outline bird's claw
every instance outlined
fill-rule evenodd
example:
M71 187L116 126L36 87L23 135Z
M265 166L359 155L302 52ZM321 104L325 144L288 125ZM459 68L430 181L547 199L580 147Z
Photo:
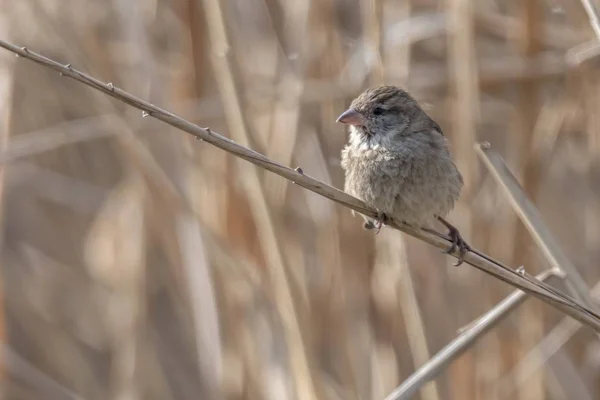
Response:
M374 225L376 229L375 235L376 233L376 235L380 233L381 229L381 228L383 224L379 219L378 221L376 221Z
M460 266L464 261L464 256L467 252L471 250L471 248L468 244L462 237L457 229L453 227L449 227L448 235L451 239L452 243L449 249L444 253L450 254L458 249L459 251L458 259L454 266Z
M374 221L370 220L365 222L363 226L366 229L376 229L375 234L379 234L380 231L383 226L388 224L389 223L389 219L385 213L379 212L378 213L378 214Z
M388 224L390 220L386 214L382 212L378 212L378 215L375 224L376 231L375 234L379 234L380 231L383 226Z

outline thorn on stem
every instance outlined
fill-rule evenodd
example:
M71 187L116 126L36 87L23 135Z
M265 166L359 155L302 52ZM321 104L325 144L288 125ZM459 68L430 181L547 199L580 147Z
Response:
M147 111L143 111L142 114L142 118L148 117L150 115Z
M107 87L111 92L114 91L114 87L115 88L113 84L110 81L107 85Z
M297 167L293 170L302 175L304 174L304 173L301 167ZM292 182L293 184L297 184L297 183L294 179Z
M66 64L64 67L69 70L71 70L71 64ZM60 76L64 76L64 73L62 72L60 72Z

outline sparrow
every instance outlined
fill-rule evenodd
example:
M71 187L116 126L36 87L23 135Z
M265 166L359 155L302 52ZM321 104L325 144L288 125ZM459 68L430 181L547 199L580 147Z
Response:
M341 154L341 165L345 174L344 191L356 197L377 210L379 216L375 219L363 215L365 229L376 229L376 233L392 218L416 228L430 228L435 218L446 227L452 244L447 253L460 249L457 265L462 264L464 255L470 248L460 234L459 230L443 218L453 209L463 186L463 179L452 159L447 142L440 127L405 90L395 86L381 86L368 89L352 102L350 108L341 114L336 121L349 126L349 139Z

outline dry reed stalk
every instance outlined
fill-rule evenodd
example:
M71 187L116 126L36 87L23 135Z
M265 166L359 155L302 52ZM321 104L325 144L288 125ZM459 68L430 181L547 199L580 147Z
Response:
M597 308L589 296L589 289L576 267L571 262L562 251L554 238L543 222L541 217L518 183L515 177L511 174L499 155L493 150L479 147L477 151L486 166L505 192L513 208L547 260L548 264L559 271L564 276L571 295L580 302L593 309Z
M549 362L552 374L549 378L545 380L546 389L549 394L555 398L565 398L585 400L594 400L596 397L590 389L590 385L588 385L584 379L585 375L574 363L574 359L564 352L558 352Z
M99 97L98 100L99 100L98 104L103 105L109 105L109 113L111 108L112 108L113 114L118 121L116 125L115 130L120 130L120 132L126 136L128 133L131 134L131 126L130 122L126 122L122 117L120 117L117 109L112 107L113 106L113 105L105 101L107 99ZM81 47L73 46L69 46L68 49L69 57L76 59L82 60L86 60L86 56L90 54L85 51L88 50L92 53L95 48L92 44L83 39L81 40L86 44ZM159 174L164 171L155 164L151 154L146 151L145 155L148 162L155 167L154 170ZM138 146L137 148L142 149L142 153L146 149L140 145L140 141L133 137L133 141L130 141L129 144L133 144L133 147ZM132 347L127 345L123 350L125 361L122 363L126 363L131 357L126 355L127 351ZM129 390L124 383L124 385L121 385L121 389L117 387L115 390L125 393ZM101 52L103 61L107 60L105 48L103 48ZM59 37L67 32L67 29L59 29ZM172 190L171 193L173 198L179 197L176 191ZM166 182L166 186L169 187L170 182L168 179L164 179L164 174L162 182ZM43 22L39 21L43 25L49 21L45 18ZM73 111L69 110L65 114L73 115ZM126 156L125 159L130 159L135 158L135 156ZM101 37L101 35L90 35L87 37ZM150 384L149 386L156 388L156 384ZM69 195L70 191L65 191L65 195ZM80 199L77 201L80 203L86 200ZM169 190L165 190L168 196ZM97 200L89 203L94 204ZM99 63L95 65L100 65L103 63L99 62ZM59 115L62 113L58 112L55 114ZM137 82L140 82L136 79L133 79ZM83 46L84 51L81 51ZM58 184L57 188L61 186ZM56 29L56 26L52 27ZM142 170L144 167L142 164ZM135 383L137 386L138 382ZM62 38L65 40L70 40L66 39ZM122 365L122 364L116 363Z
M226 211L224 202L211 201L209 205L198 202L197 175L198 170L193 163L175 162L172 160L183 159L194 151L184 140L168 143L161 142L162 136L154 139L160 150L154 152L167 170L171 172L170 177L179 188L184 198L190 199L191 210L185 207L177 207L167 211L170 215L169 221L174 227L174 237L170 242L176 249L175 273L183 277L179 283L184 289L190 308L195 349L195 362L198 368L201 391L200 395L208 400L222 399L222 387L224 374L221 333L213 275L204 238L207 233L201 234L204 217L200 211L204 207L210 208L213 217L210 221L216 221L217 227L224 225ZM186 49L187 58L196 61L190 66L183 57L174 69L181 72L172 75L171 81L153 83L152 90L155 95L159 92L166 93L160 97L165 97L171 87L177 88L173 91L173 101L180 104L201 92L204 81L201 73L204 61L197 52L200 45L197 36L191 35L189 45ZM180 3L179 15L183 20L187 31L199 33L195 29L200 25L196 20L202 18L195 2ZM173 234L159 228L157 234L163 236ZM218 198L222 195L223 189L212 192ZM190 85L189 78L193 69L194 85Z
M398 365L400 361L392 345L383 343L381 341L375 345L371 355L371 394L370 398L377 399L382 399L395 385L399 376Z
M125 153L125 158L132 161L144 174L149 181L160 188L161 194L168 197L173 204L182 204L181 195L143 142L133 134L133 130L130 122L120 115L117 108L103 96L94 95L95 106L99 109L110 110L108 115L115 115L117 124L114 129L122 134L116 135L117 140L120 145L119 150ZM102 55L106 53L98 39L102 36L92 34L84 37L84 44L79 47L67 47L63 49L67 57L75 63L86 64L86 52ZM65 42L69 42L68 34L66 29L60 29L54 24L55 19L46 14L46 10L32 3L26 6L34 12L41 14L37 20L44 29L55 32L58 38ZM109 68L99 61L106 61L106 57L100 57L98 63L91 66L91 70L105 71ZM119 70L114 73L118 74Z
M247 193L251 208L260 233L259 238L270 276L276 304L284 329L290 365L298 398L309 400L318 398L311 373L308 352L302 336L302 330L292 292L291 283L287 275L279 241L265 196L264 185L255 168L248 168L240 163L239 168L242 178L242 184ZM220 2L213 0L205 0L206 21L213 54L211 58L213 69L225 108L225 114L233 138L245 145L249 145L251 141L235 81L229 57L229 43L225 26L223 12Z
M366 57L375 59L372 63L373 66L370 72L370 83L372 86L384 84L384 62L382 52L382 24L381 20L382 4L382 0L368 0L360 2L364 29L364 33L366 49Z
M106 190L90 184L81 180L72 178L45 168L41 168L33 163L19 162L10 165L6 179L6 184L10 190L16 189L21 190L29 196L46 200L60 204L65 206L77 213L84 214L92 214L98 211L107 194Z
M261 267L250 262L241 254L231 250L229 240L226 244L208 231L204 230L202 236L212 266L216 292L218 299L221 325L222 359L222 377L220 383L220 395L225 398L264 398L264 373L268 367L265 358L260 355L257 350L260 344L247 325L258 314L262 315L263 311L257 310L256 303L260 301L265 303L266 299L257 299L264 291L265 284L260 273Z
M196 361L199 367L200 379L204 387L204 398L211 399L218 399L223 370L222 366L220 333L219 328L219 319L212 280L205 254L203 240L200 234L200 227L194 215L189 212L179 211L175 217L175 226L177 239L180 249L183 270L188 284L188 297L192 309L197 357Z
M600 17L597 10L596 5L590 0L580 0L588 16L589 22L592 29L597 38L598 41L600 41Z
M285 39L287 55L279 50L277 59L279 76L276 89L272 104L272 116L269 129L265 129L266 156L283 161L284 164L291 164L300 128L300 118L304 88L305 60L311 56L309 40L310 40L309 27L311 9L314 5L310 1L304 2L289 2L283 4L283 26L287 26ZM276 179L271 175L266 175L264 179L268 197L272 205L278 208L282 207L287 195L289 182ZM287 134L279 134L283 131Z
M399 308L402 315L413 363L417 368L426 364L430 357L425 326L423 320L421 309L418 303L407 255L407 251L404 239L399 232L391 232L387 236L376 242L376 249L377 255L375 265L375 273L379 272L380 279L373 282L380 284L373 288L373 297L379 297L382 309L388 303L392 302ZM440 398L436 383L432 382L421 389L421 396L423 400L436 400ZM397 382L388 382L385 388L384 395L390 392L393 388L390 383L394 384Z
M112 192L89 232L85 246L85 255L90 274L111 292L111 298L108 303L107 320L111 342L111 353L110 387L111 397L118 400L136 399L140 398L135 372L137 368L138 352L138 335L144 320L143 300L145 296L143 288L145 271L144 205L145 189L140 177L133 174L124 180L122 184Z
M402 238L395 236L387 240L375 241L375 249L376 255L373 268L369 275L370 287L366 288L366 292L370 292L373 305L373 314L370 318L378 322L372 323L376 331L394 331L393 315L397 314L397 308L403 304L397 301L399 293L397 287L399 279L398 273L407 270L402 268L399 270L392 267L398 259L405 262L406 256ZM367 67L366 72L369 86L375 86L385 84L386 64L384 42L386 25L384 21L383 8L386 4L381 0L368 0L360 3L360 7L363 30L362 34L364 46L360 54L365 59ZM375 335L371 335L370 361L367 368L371 371L365 371L370 378L370 390L368 394L368 398L381 398L392 389L396 382L398 374L398 355L394 350L393 341L386 338L379 338ZM421 344L425 340L424 336L411 338L408 330L409 340L409 345L412 351L415 342ZM393 243L400 244L400 248L394 248L401 253L395 255L392 249ZM403 320L404 324L415 322L415 319L407 319L405 314ZM410 294L400 293L413 299ZM411 280L410 275L402 277ZM410 59L406 59L405 63L410 63ZM415 364L421 360L414 359ZM415 304L411 303L408 307Z
M373 273L374 277L381 276L379 280L373 282L372 295L374 299L380 298L380 306L384 318L394 319L390 312L398 313L395 308L399 308L402 315L413 363L417 367L423 365L429 360L430 355L425 326L420 305L418 304L414 281L408 261L411 251L417 252L408 246L403 236L394 231L375 242L376 259ZM390 70L398 73L397 82L401 87L413 87L409 78L411 71L412 42L408 40L401 40L388 43L380 48L386 56L383 63L385 67L381 72L385 74ZM387 26L386 20L395 21L406 24L415 24L411 19L412 4L410 0L406 0L399 4L395 3L383 2L382 21L380 25ZM380 395L371 398L381 398L391 391L396 382L397 377L387 372L381 379ZM423 400L436 400L440 398L436 381L422 388L420 394ZM395 359L399 357L390 345L391 355L380 357L381 361L380 371L386 371L385 364L390 362L389 358Z
M489 10L489 6L485 4L486 10L481 10L476 13L476 19L478 28L482 29L488 33L499 39L519 40L522 36L522 23L517 16L503 15L500 13ZM539 21L541 31L538 39L545 48L562 51L566 48L579 41L580 33L572 27L566 28L546 23L542 17Z
M37 388L35 395L41 397L43 396L48 399L86 400L83 396L60 383L33 364L25 358L12 350L5 342L0 344L0 351L2 354L2 361L8 365L7 370L13 378L17 378L27 384L32 388Z
M518 307L526 298L525 294L520 291L514 291L483 316L470 323L468 327L463 330L459 333L458 337L439 351L426 363L405 380L404 382L385 398L385 400L407 400L413 397L424 385L433 380L446 370L446 368L472 346L479 339L507 317L511 311ZM556 277L556 271L549 270L537 276L538 279L544 281L551 277Z
M475 2L471 0L446 0L445 5L449 22L447 35L448 59L448 65L450 80L452 127L453 151L457 161L457 166L464 178L464 188L457 208L461 211L459 225L464 236L473 241L471 233L476 231L474 224L474 213L472 209L461 210L461 203L471 204L476 192L476 188L479 181L479 166L475 155L472 149L477 140L477 128L479 120L479 114L480 100L475 34L474 12ZM449 372L452 380L458 380L460 384L451 386L452 395L457 398L471 398L475 396L475 355L466 354L450 367ZM453 277L462 281L462 286L468 277L462 274Z
M587 150L585 155L587 159L588 169L588 174L592 183L597 178L600 167L599 154L600 156L600 134L597 129L600 123L600 116L597 111L600 106L600 75L593 67L586 65L580 66L581 74L579 81L579 86L583 95L583 101L585 124L584 128L587 136ZM594 263L598 253L597 248L600 241L600 228L597 222L600 217L600 208L595 195L599 191L591 184L590 189L591 195L585 205L585 209L584 234L586 247Z
M525 192L535 200L540 182L539 160L529 161L531 151L533 134L538 117L539 101L538 86L535 81L522 83L517 89L518 96L517 117L517 126L513 133L511 145L511 161L518 165L519 176L523 176ZM536 56L541 47L539 40L542 8L537 0L529 0L522 2L517 9L521 13L522 23L519 31L523 33L515 40L518 52L527 57ZM522 225L518 226L516 234L516 245L514 259L523 261L530 244Z
M390 43L383 43L383 51L386 55L385 64L384 62L386 77L390 78L390 74L395 74L393 80L397 80L399 85L403 87L413 87L413 83L409 80L409 76L417 72L411 70L412 54L412 43L410 40L392 41L390 39ZM400 21L399 23L409 24L414 23L411 19L412 4L412 0L405 0L400 3L392 2L383 2L383 13L384 25L386 25L387 20ZM403 39L407 36L406 32L402 37ZM411 31L408 27L407 31Z
M352 331L355 324L367 324L369 316L358 311L353 305L357 300L355 292L368 293L368 281L354 276L358 273L343 263L344 255L341 247L344 241L341 220L334 207L324 199L316 198L310 193L303 191L303 198L306 204L307 211L311 216L311 221L320 221L314 225L315 237L310 239L315 248L315 252L324 267L317 273L321 278L319 284L308 287L307 301L312 304L311 320L325 321L313 331L313 337L322 338L323 346L330 349L335 356L334 360L329 362L334 364L343 388L347 390L349 398L361 398L365 384L366 355L353 339ZM325 152L315 132L305 129L301 131L302 139L298 145L294 160L303 165L312 163L315 173L326 183L330 184L332 180L325 157ZM354 285L359 281L363 286L354 290L347 289L348 285ZM293 264L292 257L288 257L291 266ZM297 249L301 254L303 249Z
M77 297L78 292L90 293L91 286L89 281L71 265L62 264L36 246L23 242L20 245L23 263L17 267L24 268L23 279L9 281L17 287L5 286L6 299L9 310L19 316L22 329L20 335L24 340L15 340L14 335L10 342L3 346L3 354L9 378L14 372L34 389L35 398L46 396L46 389L53 395L63 398L107 397L106 380L98 379L97 373L87 361L83 350L73 342L73 334L90 344L103 346L106 342L104 321L98 321L97 314L89 304L81 303L66 308L53 294L56 284L69 283L64 286L70 296ZM80 319L79 329L67 333L58 323L69 311ZM14 394L14 379L7 379L7 397L11 398ZM37 357L33 358L29 352L31 348L36 349ZM28 293L24 298L19 299L19 294ZM62 371L58 376L54 376L54 371ZM81 327L87 323L91 330ZM20 378L15 384L19 387ZM15 275L13 270L8 276ZM22 347L25 341L27 347Z
M473 12L474 4L471 0L446 0L450 22L448 30L449 66L453 79L450 83L454 95L453 104L453 151L456 155L457 164L465 182L465 187L463 197L468 203L473 195L474 187L478 182L479 178L478 163L475 155L471 150L477 141L477 128L480 113L479 84L477 61L477 57L475 49L475 33Z
M345 398L354 399L369 397L373 379L370 368L374 331L370 329L369 286L368 272L359 260L365 259L365 254L372 245L369 239L360 242L343 227L348 215L342 215L326 200L303 190L299 197L303 200L302 208L310 217L312 234L308 239L308 247L313 247L322 267L317 267L319 279L308 285L311 307L312 335L325 353L318 358L321 365L327 365L327 371L337 377L337 383ZM339 80L350 62L351 56L344 46L344 37L340 32L340 22L337 18L335 4L326 2L315 2L310 10L309 27L305 44L310 51L305 55L310 60L305 67L305 81ZM313 115L318 124L315 129L305 125L300 132L294 161L300 165L313 165L312 170L316 177L330 185L337 178L335 172L330 170L332 149L340 146L346 136L334 122L345 105L341 98L330 96L316 107L304 107L305 119ZM350 87L355 87L359 82L353 80L353 75L351 79L342 81ZM287 136L280 130L279 135ZM323 131L333 133L323 135Z
M548 230L545 226L535 208L527 198L514 177L508 170L498 155L491 150L478 148L479 156L506 193L512 206L546 258L549 264L564 277L570 294L583 304L586 304L593 309L596 307L590 296L588 287L575 267L565 256ZM554 367L560 366L562 370L569 369L570 363L566 357L560 365L554 365ZM539 390L544 390L547 382L541 381ZM558 379L559 385L569 385L562 379ZM557 371L553 371L555 376L561 374ZM560 116L557 121L563 121ZM543 116L548 114L542 112ZM526 390L524 396L528 395Z
M538 82L532 81L522 83L517 89L517 125L512 135L511 142L511 150L515 158L518 174L523 177L523 189L535 202L541 181L540 170L540 160L531 159L532 140L539 109ZM520 34L514 39L518 53L528 57L535 56L540 52L541 46L540 40L542 29L542 4L537 0L527 0L521 2L517 7L516 12L521 23L519 27ZM517 315L520 321L519 326L520 353L524 352L540 339L543 334L543 311L538 304L529 304ZM531 253L531 240L523 224L517 222L514 243L513 264L517 260L524 265L531 264L533 260ZM518 394L519 398L526 399L536 398L541 400L545 398L544 374L540 374L531 380L530 384L521 388Z
M541 83L547 83L555 81L561 78L573 68L567 64L563 55L546 52L536 57L527 58L513 55L499 55L495 57L484 56L478 57L477 63L478 65L479 85L481 89L498 91L504 88L508 84L514 84L526 81L537 81ZM444 94L450 83L447 74L447 68L436 61L432 62L423 61L418 63L418 68L412 68L410 72L410 81L408 87L411 92L425 94L429 97L437 97ZM361 90L355 86L355 80L349 82L345 79L312 79L306 78L303 84L305 89L303 99L305 103L322 102L331 99L338 99L356 95ZM391 61L402 54L395 54L387 54L385 63L392 67L385 69L385 82L389 83L400 82L406 78L406 71L396 67L397 63L401 68L404 63ZM254 85L250 91L259 90L262 86Z
M533 347L529 350L526 354L514 367L498 380L492 390L501 394L501 398L509 398L518 387L527 384L531 376L546 365L550 358L560 351L564 346L580 329L582 325L576 321L568 318L564 318L556 325ZM595 301L600 301L600 281L591 288L590 295Z
M536 121L532 136L531 157L541 162L550 158L554 154L561 131L568 120L573 118L577 112L577 103L572 99L566 99L562 98L557 101L551 100L541 108L538 118Z
M112 115L103 115L94 117L77 119L62 123L53 126L19 135L11 140L9 145L5 146L0 153L0 164L12 163L20 159L29 157L65 146L81 142L95 140L112 136L116 134L119 119Z
M4 63L4 67L0 74L0 93L4 93L0 98L0 121L4 121L0 125L0 154L4 154L7 150L9 146L9 141L12 111L11 104L12 104L10 87L13 80L13 73L15 65L14 60L8 61ZM5 309L4 290L0 291L0 343L8 343L6 332ZM4 217L3 213L5 209L4 205L6 185L6 167L0 164L0 222L4 222ZM0 381L4 381L6 370L5 363L6 358L4 356L0 361ZM6 20L0 16L0 27L7 27ZM5 397L5 385L2 385L0 392L0 397ZM0 273L0 287L4 285L3 275ZM6 35L5 28L0 28L0 35Z
M472 238L474 213L470 210L461 210L463 203L470 204L475 196L475 189L479 179L478 163L474 154L471 150L473 145L477 142L477 128L479 120L480 107L479 92L479 81L475 48L474 15L474 3L470 0L447 0L445 4L449 20L447 36L448 62L450 93L450 108L452 117L452 148L457 161L457 166L464 178L464 188L457 208L460 212L461 221L459 225L465 237ZM462 275L460 279L466 278Z

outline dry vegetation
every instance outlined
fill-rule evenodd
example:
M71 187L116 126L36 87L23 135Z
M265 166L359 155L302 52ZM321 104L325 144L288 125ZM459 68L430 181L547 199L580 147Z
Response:
M375 238L344 208L151 119L121 103L34 64L0 52L3 250L0 331L4 345L2 392L5 399L382 399L456 335L456 330L480 316L511 292L510 287L469 267L451 268L452 260L420 242L387 228ZM596 58L600 48L582 3L553 0L472 1L382 0L293 1L261 0L110 0L1 0L0 36L94 75L203 126L207 126L286 165L301 165L305 172L336 187L343 186L338 154L346 138L343 127L335 124L336 117L363 87L382 82L406 86L438 121L449 138L468 187L452 217L470 243L499 259L537 274L551 266L518 219L504 192L473 151L474 141L489 141L504 157L563 249L591 288L598 279L597 264L600 254L599 81ZM423 399L599 399L600 349L597 336L542 303L528 300L460 357L418 395Z

